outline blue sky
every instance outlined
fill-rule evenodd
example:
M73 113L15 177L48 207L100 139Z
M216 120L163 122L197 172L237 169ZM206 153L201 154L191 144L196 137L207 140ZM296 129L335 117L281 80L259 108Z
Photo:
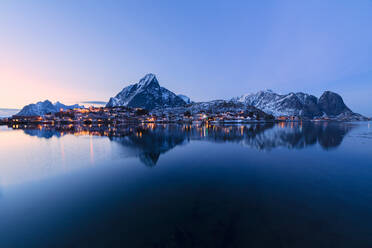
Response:
M341 94L348 105L355 111L372 116L372 27L372 0L321 0L305 1L283 0L247 1L100 1L22 1L2 0L0 4L0 87L0 107L6 108L15 107L19 108L28 103L46 99L71 103L82 101L105 101L130 83L136 82L148 72L155 73L162 85L177 93L186 94L196 101L219 99L227 99L231 97L268 88L281 93L303 91L319 96L326 90L332 90Z

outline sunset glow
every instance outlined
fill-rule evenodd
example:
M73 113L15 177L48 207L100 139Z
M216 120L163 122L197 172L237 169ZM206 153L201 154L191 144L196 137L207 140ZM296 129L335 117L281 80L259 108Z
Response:
M150 72L156 73L162 85L175 92L185 94L197 102L215 99L228 99L245 93L254 92L267 88L283 93L302 91L319 96L325 89L342 93L347 104L357 111L367 115L372 115L371 109L365 106L372 104L368 94L372 89L372 59L369 52L372 48L372 35L370 28L372 21L372 4L370 0L352 1L313 1L302 3L293 0L256 2L237 1L233 6L226 2L219 3L192 1L176 4L171 1L162 1L157 4L141 4L129 1L105 3L98 1L81 2L65 1L57 5L50 1L1 1L0 6L0 45L1 49L0 66L0 108L20 108L27 104L48 99L69 104L85 101L106 101L120 90Z

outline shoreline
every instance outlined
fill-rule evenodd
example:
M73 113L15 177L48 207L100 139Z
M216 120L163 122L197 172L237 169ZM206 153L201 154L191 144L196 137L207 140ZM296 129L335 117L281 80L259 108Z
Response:
M27 126L111 126L130 125L153 124L158 124L162 125L167 124L175 124L186 125L184 124L193 125L203 125L207 124L214 125L236 125L255 124L278 123L319 123L336 122L341 123L364 122L368 122L371 120L249 120L251 121L246 120L214 121L130 121L108 122L101 122L97 121L87 122L78 122L56 121L52 122L48 121L10 121L6 121L0 120L0 126L6 126L10 127L18 125Z

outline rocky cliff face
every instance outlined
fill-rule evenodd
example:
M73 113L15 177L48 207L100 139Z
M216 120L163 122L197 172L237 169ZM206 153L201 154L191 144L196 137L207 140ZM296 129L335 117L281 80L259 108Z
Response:
M321 111L323 111L326 115L331 116L335 116L339 115L343 113L350 113L352 112L345 104L341 96L335 93L329 91L325 91L322 96L319 98L318 105Z
M110 107L123 106L137 108L142 108L150 110L158 108L172 107L176 107L185 105L186 103L183 99L172 92L165 88L160 86L158 80L154 74L148 74L137 83L124 88L123 90L114 97L110 98L110 99L106 107Z

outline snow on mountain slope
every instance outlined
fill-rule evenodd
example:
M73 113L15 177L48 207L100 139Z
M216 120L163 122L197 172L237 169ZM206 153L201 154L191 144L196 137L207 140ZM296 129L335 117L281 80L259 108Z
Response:
M54 104L48 100L43 101L45 102L38 102L35 104L31 104L24 106L20 112L15 115L20 116L42 116L48 113L54 113L58 112L62 109L63 110L65 110L77 108L84 108L84 106L81 106L77 104L68 106L63 104L59 102L57 102Z
M172 92L165 88L160 86L158 80L154 74L148 74L137 83L124 88L123 90L114 97L110 98L110 99L106 107L127 106L127 107L142 108L150 110L157 108L172 107L182 106L186 104L186 103L183 99Z
M300 92L298 93L291 93L282 95L274 92L271 89L250 94L246 94L232 99L233 102L240 102L255 107L275 116L301 116L311 118L322 116L337 117L339 116L345 118L345 117L366 118L358 114L352 112L344 103L341 96L335 93L328 91L324 92L322 96L319 99L312 95Z
M231 100L234 101L241 102L247 105L254 106L262 110L275 116L286 115L300 115L301 100L295 95L297 94L292 93L285 95L280 95L275 93L271 90L266 90L264 91L260 91L256 93L250 94L246 94L240 97L234 98Z

